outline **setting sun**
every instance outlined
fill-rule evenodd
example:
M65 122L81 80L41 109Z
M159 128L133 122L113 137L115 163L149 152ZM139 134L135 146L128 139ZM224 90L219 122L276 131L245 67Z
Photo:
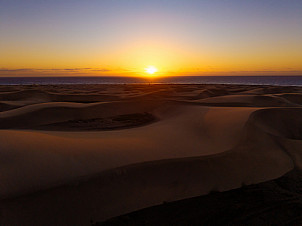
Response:
M148 66L150 67L145 68L145 71L149 74L153 74L157 72L159 70L157 68L153 66Z

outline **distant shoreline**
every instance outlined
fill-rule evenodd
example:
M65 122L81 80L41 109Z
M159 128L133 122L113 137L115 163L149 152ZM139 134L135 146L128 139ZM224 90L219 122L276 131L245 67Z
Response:
M86 77L82 76L66 77L0 77L0 85L60 85L83 84L150 84L148 83L155 84L221 84L244 85L265 85L288 86L302 86L302 76L281 76L276 76L185 76L163 77L147 78L149 77L106 77L96 76Z

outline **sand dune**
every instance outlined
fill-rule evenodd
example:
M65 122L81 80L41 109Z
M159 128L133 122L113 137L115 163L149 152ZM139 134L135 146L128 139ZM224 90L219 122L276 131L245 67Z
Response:
M30 129L42 125L59 122L62 122L70 120L80 120L87 119L104 118L113 116L147 112L152 110L160 101L147 102L143 101L125 101L123 102L109 102L86 104L81 103L59 102L55 102L35 104L30 105L7 111L0 112L0 128L7 129L16 128L14 129L26 128Z
M299 104L294 103L284 98L279 96L269 95L229 95L225 96L222 96L209 98L205 98L194 102L209 106L224 106L245 107L275 107L284 106L288 107L295 106L299 106Z
M302 94L300 93L284 93L280 94L276 94L279 96L288 100L293 103L295 103L301 105L302 103Z
M6 102L0 102L0 112L3 111L5 111L13 109L17 107L17 106L14 105Z
M1 193L3 195L17 191L28 191L30 186L37 187L42 183L45 188L48 179L50 184L80 175L84 175L136 163L156 160L204 155L222 152L230 148L238 142L242 128L249 114L253 109L243 109L239 110L230 108L224 109L209 109L205 107L191 106L165 106L164 110L159 108L154 114L160 120L150 125L131 129L103 132L84 132L80 133L52 132L43 133L32 131L0 131L0 141L2 154L17 158L10 163L11 168L7 169L6 175L11 174L16 169L15 175L10 176L11 181L7 181ZM25 177L31 179L30 184L20 179ZM222 120L221 116L230 117L229 121ZM176 141L174 137L181 137L185 140ZM30 150L24 151L24 147L30 146ZM18 158L24 159L22 163L18 163ZM32 172L32 171L42 167L41 171ZM43 183L36 178L45 178ZM52 167L47 165L54 165L57 161L59 165ZM84 164L85 167L79 167L78 164ZM236 121L231 119L236 115ZM71 170L67 169L70 163ZM18 184L25 182L24 186ZM18 144L14 143L17 138ZM61 172L57 175L60 168ZM68 177L69 173L73 174ZM65 177L66 172L69 172Z
M166 202L160 205L151 207L113 218L104 222L94 222L93 226L106 225L114 226L127 225L302 225L302 197L301 193L302 189L301 171L293 170L277 179L236 189L224 192L212 192L211 194L182 200L171 202Z
M91 220L100 221L136 210L163 203L207 194L213 191L225 191L278 178L295 168L301 170L302 162L301 121L300 117L302 110L298 97L302 91L298 88L293 88L293 93L289 93L289 88L222 85L120 85L112 86L91 85L76 89L71 86L49 87L35 87L36 91L26 93L26 87L21 87L23 95L17 91L1 94L1 101L18 101L25 99L24 94L34 97L46 92L51 101L44 103L33 103L0 112L0 153L1 169L0 180L5 182L0 184L0 194L2 199L0 203L0 225L89 225ZM96 103L74 103L79 101Z

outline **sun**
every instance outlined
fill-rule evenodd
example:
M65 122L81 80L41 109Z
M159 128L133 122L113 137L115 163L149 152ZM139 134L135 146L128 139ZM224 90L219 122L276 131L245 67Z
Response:
M158 71L158 69L156 67L152 66L147 66L149 67L145 68L145 72L151 75L152 75Z

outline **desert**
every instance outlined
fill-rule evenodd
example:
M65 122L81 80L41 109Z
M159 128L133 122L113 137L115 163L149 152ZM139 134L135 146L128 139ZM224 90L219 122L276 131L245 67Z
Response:
M118 225L168 225L167 217L153 216L157 211L170 216L173 211L173 219L178 219L172 209L178 207L188 209L195 207L191 200L198 200L199 209L211 211L220 208L232 208L228 205L241 193L238 203L248 197L256 197L261 204L261 194L269 204L271 200L268 191L275 194L274 201L284 201L284 193L292 195L295 205L289 205L278 212L278 208L267 214L270 210L258 208L258 212L249 206L250 202L243 202L249 209L250 222L244 217L241 223L252 224L259 222L263 225L272 223L274 218L272 213L279 213L279 223L302 223L301 213L302 205L301 199L302 135L301 104L302 88L293 86L193 84L99 84L83 85L0 85L0 159L1 163L0 212L0 225L89 225L93 224ZM199 215L199 223L213 225L220 212L213 214ZM240 219L228 214L229 223L240 223ZM190 222L190 214L185 214L184 218ZM124 217L119 217L134 211L139 211ZM159 208L152 211L148 213L149 208ZM145 216L143 224L139 216Z

